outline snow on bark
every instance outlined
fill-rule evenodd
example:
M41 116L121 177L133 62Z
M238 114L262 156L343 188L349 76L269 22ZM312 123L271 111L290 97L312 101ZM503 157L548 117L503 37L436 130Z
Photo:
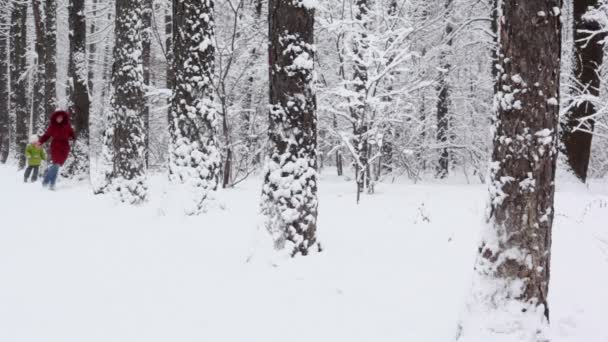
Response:
M561 1L551 0L535 1L517 0L503 3L500 33L499 68L495 98L494 147L490 169L490 197L487 227L483 235L475 268L473 290L467 306L467 315L462 322L459 341L546 341L549 313L547 303L551 250L551 236L553 216L554 183L557 151L557 130L559 107L550 103L552 98L559 99L561 40L561 19L552 8L561 5ZM528 46L542 47L542 54ZM548 14L541 17L536 14L543 11Z
M43 16L45 24L45 38L44 42L45 46L45 100L45 109L47 117L57 109L56 79L57 77L57 65L56 61L57 49L57 5L56 0L45 0L45 3Z
M32 118L32 133L42 134L42 132L46 127L45 89L45 64L46 56L44 42L45 39L44 28L42 0L34 0L32 3L32 11L34 19L35 43L35 50L36 54L35 65L35 71L33 77L33 94L32 105L33 109Z
M9 41L8 34L9 12L7 8L0 8L0 163L6 163L9 155L10 129L9 102L9 84L8 63Z
M144 91L142 57L142 0L122 0L116 2L115 36L116 40L114 48L114 66L112 72L112 90L111 103L107 119L107 128L104 135L103 158L106 164L105 178L95 191L98 193L115 192L121 201L132 204L138 204L146 200L147 194L147 186L145 172L145 137L143 117L144 103Z
M12 4L10 38L10 76L11 80L10 87L11 91L10 95L11 109L15 118L15 130L14 154L17 158L19 167L24 168L26 161L24 153L28 138L29 112L27 105L27 79L24 75L27 68L26 54L27 46L27 4L16 2Z
M215 48L213 44L214 31L213 0L191 1L174 2L173 31L173 48L175 52L173 56L173 66L174 78L170 120L170 159L169 164L171 181L178 186L186 197L185 212L190 215L200 214L205 208L205 202L212 198L218 186L221 164L221 159L217 139L218 115L213 96L212 81Z
M269 136L271 143L270 155L266 162L262 201L262 212L265 216L266 227L274 237L276 249L285 249L293 255L306 255L315 249L321 250L316 235L318 210L317 187L317 126L315 94L313 86L314 80L314 62L315 47L313 42L314 10L297 1L285 0L269 0L270 18L270 85Z
M368 79L368 56L370 43L369 38L369 29L371 24L371 20L369 16L369 5L367 0L356 0L355 5L355 12L354 33L352 38L352 42L354 58L354 71L353 82L356 95L351 108L351 114L353 121L353 145L356 158L355 168L357 187L357 203L360 199L360 195L371 182L370 167L369 163L371 148L369 141L369 135L372 128L368 118Z

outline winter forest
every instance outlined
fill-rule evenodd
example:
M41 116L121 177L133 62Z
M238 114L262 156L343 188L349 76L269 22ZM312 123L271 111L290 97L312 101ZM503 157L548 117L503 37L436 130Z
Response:
M608 63L603 63L608 29L608 0L0 0L0 342L124 341L308 341L607 342L608 272Z

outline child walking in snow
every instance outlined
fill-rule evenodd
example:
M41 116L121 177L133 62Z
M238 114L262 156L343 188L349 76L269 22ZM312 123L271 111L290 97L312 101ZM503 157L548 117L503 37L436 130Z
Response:
M30 139L29 143L26 148L25 153L28 165L25 171L24 178L24 182L27 183L31 174L31 182L36 182L38 178L39 170L41 164L43 160L46 160L46 155L44 150L37 144L38 140L38 136L32 135Z

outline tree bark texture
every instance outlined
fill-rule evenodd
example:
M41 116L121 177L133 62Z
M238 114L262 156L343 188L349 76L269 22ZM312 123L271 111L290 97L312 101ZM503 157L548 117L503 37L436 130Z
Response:
M106 131L104 137L104 156L106 160L111 162L111 168L107 170L105 184L96 192L116 192L120 197L121 201L132 204L138 204L146 200L147 192L144 146L145 137L143 117L144 99L142 49L142 20L143 0L116 0L115 25L114 64L112 68L112 92L110 110L108 116L109 127Z
M10 43L10 65L11 91L10 95L11 103L11 109L15 114L15 154L18 158L18 167L22 169L25 165L25 150L28 138L29 115L30 111L27 105L27 77L25 77L26 68L27 36L27 3L14 2L11 15Z
M213 8L214 4L212 0L191 0L179 1L173 2L173 71L175 76L171 109L170 131L171 139L169 168L171 180L176 184L185 185L184 190L190 193L191 197L185 210L187 214L193 215L201 213L205 207L205 203L217 189L220 181L221 159L217 135L219 120L217 109L213 97L212 80L214 68L214 23Z
M34 18L35 44L35 49L37 57L35 63L35 68L34 83L32 91L33 95L32 132L42 133L40 131L45 129L46 120L45 87L46 82L45 65L46 58L45 55L45 30L43 16L42 0L32 0L32 10Z
M9 98L9 36L8 32L9 18L9 13L6 1L0 2L3 8L0 8L0 163L6 163L9 155L10 147L10 131Z
M353 45L353 52L355 57L354 64L354 75L353 77L354 89L357 94L356 102L355 106L351 109L351 115L353 119L353 131L354 137L353 144L356 156L355 165L355 174L357 185L357 203L360 199L360 194L364 191L365 185L369 183L370 178L368 161L370 152L369 135L370 128L368 124L367 113L367 91L368 73L367 66L365 62L367 51L369 48L369 40L367 32L369 30L368 15L369 10L367 0L357 0L355 3L355 18L358 23L354 34Z
M69 54L68 74L70 105L74 127L77 139L72 150L72 157L65 166L64 171L67 176L74 176L79 177L88 175L89 171L89 136L90 102L88 84L88 69L86 43L87 32L86 21L85 4L84 0L70 0L68 9L69 17L69 27L70 31L69 38Z
M56 0L45 0L44 12L45 30L44 48L45 52L45 106L46 116L50 117L51 113L57 109L57 97L56 90L57 68L56 60L57 50L57 5Z
M561 38L561 0L510 0L504 1L500 29L500 43L494 125L493 149L490 173L490 195L488 225L484 233L476 265L476 278L480 283L474 289L483 308L476 313L483 317L493 314L487 310L499 311L502 319L484 323L496 325L482 331L496 333L497 326L506 327L500 336L526 336L529 341L547 341L546 330L548 326L549 310L547 299L549 289L552 227L554 212L555 175L557 154L560 78ZM462 336L479 333L482 329L476 324L470 324ZM486 335L481 340L494 340Z
M271 145L270 155L266 169L263 191L262 210L266 217L266 226L275 239L275 246L279 249L286 249L292 256L309 254L314 249L321 250L316 237L318 204L317 197L317 132L316 101L313 87L314 49L314 10L297 1L287 0L269 0L269 32L270 42L269 51L270 107L269 116L270 126L269 137Z
M151 88L151 76L150 72L151 64L152 28L153 0L144 0L143 19L143 44L142 42L143 49L142 53L143 61L143 74L146 93ZM148 103L149 102L147 97L145 97L145 102L143 115L144 117L144 129L146 133L145 144L145 152L146 166L149 166L149 143L150 121L150 109Z
M444 49L441 53L441 61L438 84L437 88L438 92L437 113L437 143L441 146L439 159L437 167L437 178L445 178L449 175L450 159L450 150L448 145L450 144L450 106L451 102L450 93L450 86L448 78L451 67L449 59L451 52L453 42L451 37L453 30L453 26L451 22L451 14L453 0L446 0L445 8L446 14L446 25L442 39L446 39Z

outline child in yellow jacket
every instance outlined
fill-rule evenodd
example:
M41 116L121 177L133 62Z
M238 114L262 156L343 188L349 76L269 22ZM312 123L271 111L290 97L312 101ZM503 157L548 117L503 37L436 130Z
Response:
M31 182L36 182L38 178L39 170L41 164L43 160L46 160L46 155L44 149L39 146L38 141L38 137L34 135L30 137L30 142L27 146L25 152L26 157L28 165L27 169L25 171L24 180L27 184L31 174Z

